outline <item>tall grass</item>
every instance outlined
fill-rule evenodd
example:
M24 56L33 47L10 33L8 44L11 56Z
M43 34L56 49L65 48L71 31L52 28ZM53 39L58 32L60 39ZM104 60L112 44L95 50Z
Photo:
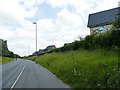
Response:
M0 57L0 65L3 64L4 64L14 61L14 59L7 57Z
M43 55L38 57L38 63L50 70L53 73L62 80L66 83L68 83L71 87L76 88L113 88L120 87L120 83L118 79L120 78L118 74L118 69L120 70L120 68L118 68L118 55L117 52L108 51L100 50L101 49L92 51L82 50L72 51L61 53L54 53Z

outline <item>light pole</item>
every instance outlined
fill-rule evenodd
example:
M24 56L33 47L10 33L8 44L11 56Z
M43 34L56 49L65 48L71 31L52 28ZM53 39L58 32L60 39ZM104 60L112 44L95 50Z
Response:
M37 62L37 23L35 22L32 23L35 24L36 24L36 64Z

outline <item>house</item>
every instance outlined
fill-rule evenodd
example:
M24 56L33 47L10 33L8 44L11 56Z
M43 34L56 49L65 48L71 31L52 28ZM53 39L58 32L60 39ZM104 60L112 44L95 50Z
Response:
M118 8L115 8L103 11L91 14L89 14L88 23L87 27L91 28L90 29L90 34L97 34L106 32L106 31L111 29L112 25L112 22L115 21L115 18L118 13L120 13L120 7L116 7Z
M45 50L44 48L45 53L47 51L49 51L56 48L56 46L55 45L52 45L48 46Z
M44 51L44 49L39 49L39 53L43 53Z
M51 46L47 46L47 48L43 49L39 49L39 51L37 51L37 54L46 52L56 48L56 46L54 45L49 45ZM32 54L32 55L36 55L36 52L35 52L33 53Z

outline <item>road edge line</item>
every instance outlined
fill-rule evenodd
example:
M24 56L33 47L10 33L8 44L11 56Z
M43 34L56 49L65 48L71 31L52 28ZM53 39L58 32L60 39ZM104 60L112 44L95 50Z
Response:
M22 70L19 75L15 81L12 85L10 89L11 90L12 90L19 79L23 72L25 68L25 64Z

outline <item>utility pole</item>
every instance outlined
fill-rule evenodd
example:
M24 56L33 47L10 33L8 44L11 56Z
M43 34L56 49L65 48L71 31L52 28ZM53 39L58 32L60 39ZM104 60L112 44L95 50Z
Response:
M36 65L37 63L37 23L35 22L32 23L35 24L36 24Z

